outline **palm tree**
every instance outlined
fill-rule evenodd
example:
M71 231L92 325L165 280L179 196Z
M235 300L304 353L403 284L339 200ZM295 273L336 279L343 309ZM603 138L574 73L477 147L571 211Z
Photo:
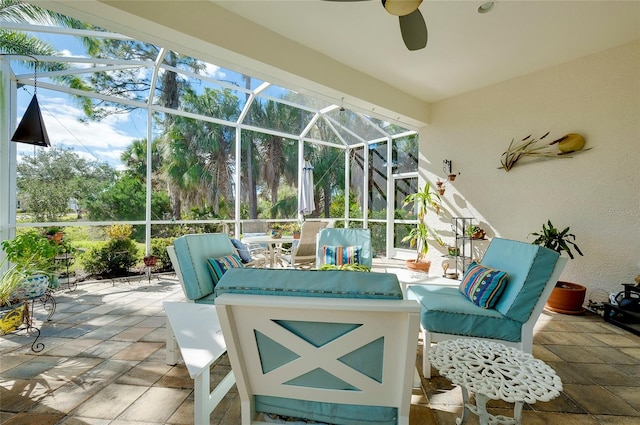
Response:
M235 130L227 126L176 116L165 137L165 144L162 154L164 164L163 169L172 189L169 193L180 197L180 204L186 204L188 208L196 207L200 208L209 207L217 214L223 204L232 205L234 197L232 186L233 147L235 140ZM213 90L207 88L202 95L197 95L192 89L187 89L183 101L185 110L194 113L211 115L228 120L238 115L239 102L230 90ZM174 217L179 218L182 212L174 210Z
M276 218L276 210L272 208L278 203L278 190L283 178L290 183L297 182L297 162L289 159L297 157L297 142L290 140L288 141L279 136L263 133L259 133L260 143L258 147L261 159L260 168L262 177L270 191L271 197L271 218ZM282 103L269 100L263 103L257 103L257 107L252 109L252 122L259 127L288 132L297 125L298 110Z
M43 25L55 25L68 28L86 29L92 27L76 19L27 3L16 0L0 0L0 20L17 23L29 23ZM58 52L49 44L32 35L21 31L5 30L0 29L0 47L3 53L18 55L45 56L52 56ZM48 71L54 71L67 68L67 65L57 62L38 63L40 69ZM81 85L79 78L66 76L68 77L57 77L57 81L63 81L70 85ZM35 62L25 61L25 65L31 68L35 68ZM85 44L89 41L86 37L82 37Z

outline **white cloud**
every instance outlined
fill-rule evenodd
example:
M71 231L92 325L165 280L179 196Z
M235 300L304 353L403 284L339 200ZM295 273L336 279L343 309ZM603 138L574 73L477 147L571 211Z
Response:
M131 142L139 137L129 134L125 129L129 123L129 115L115 115L109 116L100 122L89 122L85 123L78 121L85 116L81 109L69 103L69 99L61 97L39 97L40 104L48 135L53 147L64 148L71 148L77 153L95 160L104 161L114 166L120 164L120 155Z

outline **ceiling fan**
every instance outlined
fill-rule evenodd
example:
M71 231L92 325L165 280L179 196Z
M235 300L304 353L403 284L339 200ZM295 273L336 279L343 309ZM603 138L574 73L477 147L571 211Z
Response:
M418 8L423 0L381 0L382 5L387 12L391 14L399 17L400 28L403 40L407 48L411 51L419 50L425 47L427 43L428 34L426 25L423 17ZM347 2L360 1L368 1L366 0L326 0L329 1Z

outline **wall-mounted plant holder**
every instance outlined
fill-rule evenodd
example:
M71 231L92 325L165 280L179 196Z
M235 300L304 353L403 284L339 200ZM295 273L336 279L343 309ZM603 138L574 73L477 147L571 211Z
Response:
M452 170L452 160L443 159L443 170L444 172L447 176L448 181L455 181L456 177L461 174L459 172L455 174Z

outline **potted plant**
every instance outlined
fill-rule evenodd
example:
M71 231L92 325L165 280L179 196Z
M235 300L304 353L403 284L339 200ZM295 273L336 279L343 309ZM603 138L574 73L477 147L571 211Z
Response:
M568 314L581 314L584 310L583 305L586 293L586 287L582 285L575 283L563 281L558 281L555 286L546 304L547 308L553 311ZM574 258L572 248L581 256L583 255L580 249L575 243L575 235L569 232L570 228L566 227L564 230L560 231L548 220L547 224L543 224L541 231L529 234L536 237L532 244L540 245L553 250L561 254L564 252L572 259Z
M20 327L24 321L26 305L23 300L16 300L13 296L15 292L28 277L29 273L16 264L14 264L4 270L0 277L0 334L4 335L13 331ZM4 269L5 263L0 264L0 269Z
M45 234L49 240L51 240L58 244L60 244L62 241L64 235L63 230L63 228L59 226L51 226L45 229Z
M486 234L485 230L480 227L476 225L469 225L466 230L467 235L473 239L484 239L486 235Z
M293 238L296 239L300 239L301 230L301 226L298 222L294 222L292 225L292 230Z
M270 236L275 239L278 239L282 237L282 229L280 225L276 223L275 223L270 226Z
M444 245L443 241L431 227L426 222L425 218L430 208L437 212L439 211L439 204L440 196L431 190L431 185L428 181L422 190L418 189L418 191L405 197L403 207L413 204L413 208L417 209L417 216L418 222L415 228L412 229L409 234L402 239L402 242L409 242L411 248L415 247L417 252L417 257L406 261L407 267L411 269L415 269L427 272L430 270L431 261L424 260L429 249L428 241L431 236L440 246Z
M52 279L54 271L56 267L54 260L59 251L59 247L56 243L49 241L44 234L34 231L28 231L19 234L13 239L2 241L2 248L6 253L8 261L16 265L19 269L29 272L20 289L20 298L36 298L43 295Z

